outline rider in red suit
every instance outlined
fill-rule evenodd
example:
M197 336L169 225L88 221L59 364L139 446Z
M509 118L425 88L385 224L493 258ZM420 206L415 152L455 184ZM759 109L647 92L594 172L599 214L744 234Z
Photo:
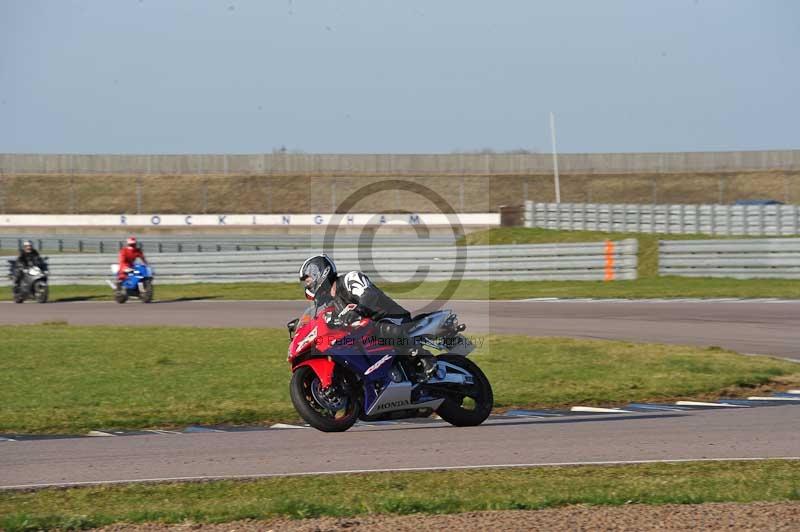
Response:
M127 277L126 269L132 268L136 259L140 259L146 264L147 262L143 253L138 246L136 237L130 236L126 242L126 246L119 250L119 262L118 281L121 282Z

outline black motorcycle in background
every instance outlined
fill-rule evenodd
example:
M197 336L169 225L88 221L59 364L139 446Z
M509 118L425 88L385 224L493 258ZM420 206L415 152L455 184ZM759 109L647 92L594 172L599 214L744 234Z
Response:
M33 299L39 303L46 303L49 296L48 273L49 269L46 256L36 264L26 268L22 266L22 275L19 284L12 286L13 297L14 303L22 303L28 299ZM16 278L17 264L17 260L9 260L9 267L10 271L9 275L12 281Z

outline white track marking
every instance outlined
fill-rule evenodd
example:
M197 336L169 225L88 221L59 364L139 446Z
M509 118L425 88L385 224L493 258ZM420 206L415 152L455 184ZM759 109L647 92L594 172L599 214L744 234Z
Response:
M779 397L757 396L751 396L746 399L752 401L796 401L794 402L800 401L800 397L795 398L793 397Z
M641 409L641 411L662 412L687 412L688 408L682 408L674 406L667 405L640 403L634 403L628 408Z
M570 408L570 411L575 412L598 413L633 413L632 411L615 408L605 408L585 406L574 406Z
M710 402L690 401L677 401L675 404L679 406L699 406L716 407L739 408L748 408L744 405L738 405L726 403L714 403Z
M781 460L786 461L800 461L800 456L782 457L694 458L637 460L551 462L500 464L493 464L396 468L382 468L324 471L293 473L272 473L245 475L221 476L161 477L142 479L124 479L108 481L45 483L10 485L0 485L0 490L13 489L25 489L49 487L69 487L139 483L174 482L242 479L254 479L284 477L293 477L348 474L374 473L441 471L481 469L496 469L552 467L599 466L612 466L669 463L755 461Z

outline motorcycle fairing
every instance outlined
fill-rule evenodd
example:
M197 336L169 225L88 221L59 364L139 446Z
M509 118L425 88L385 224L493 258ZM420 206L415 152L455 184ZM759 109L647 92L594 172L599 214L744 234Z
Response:
M434 410L439 407L445 398L431 398L414 401L412 399L413 393L419 385L406 381L397 383L393 382L389 382L385 388L378 394L377 394L369 405L365 405L365 411L368 416L400 410L425 408L429 408Z
M329 349L328 353L336 362L348 368L363 380L364 398L364 409L368 410L378 397L376 386L383 389L387 382L391 382L390 373L396 354L395 348L390 346L379 346L364 342L363 338L368 338L369 328L362 328L343 338Z
M144 264L135 264L133 270L122 282L122 286L129 291L136 293L139 291L139 284L145 279L152 277L152 268Z
M349 331L333 342L323 342L322 346L327 354L337 363L349 369L363 380L364 400L363 407L367 415L379 414L399 410L422 408L437 408L444 399L417 397L416 401L412 400L418 385L405 381L398 383L392 381L391 370L396 363L397 349L390 345L384 345L377 336L377 329L372 322L365 326ZM333 331L340 331L343 329L333 329Z
M312 369L319 379L322 387L326 388L332 384L333 372L335 367L335 363L327 357L317 357L308 359L294 366L294 370L303 366L307 366Z

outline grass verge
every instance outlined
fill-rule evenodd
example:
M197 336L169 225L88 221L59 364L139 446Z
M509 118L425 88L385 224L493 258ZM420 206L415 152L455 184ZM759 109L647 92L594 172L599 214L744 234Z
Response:
M800 299L800 280L766 279L742 280L723 278L644 277L634 281L485 281L465 280L459 283L454 293L446 292L448 282L427 282L418 286L412 283L385 283L380 287L396 299L452 299L501 300L543 297L574 298L625 298L632 299L686 297L709 298L717 297L748 298L771 297L789 299ZM172 285L156 284L156 301L224 300L299 300L303 298L296 283L239 283L233 284L198 283L194 284ZM56 302L85 301L109 301L113 299L111 290L105 286L75 286L50 286L50 300ZM10 301L11 288L2 288L0 292L0 301Z
M251 424L298 420L288 395L289 368L286 362L287 333L280 329L131 327L83 327L55 324L0 327L0 433L84 433L95 428L101 430L178 427L193 424ZM550 407L577 404L597 405L747 393L757 386L800 383L800 365L766 357L749 357L718 349L621 342L490 335L474 338L479 349L473 356L494 384L496 407Z
M487 510L538 509L575 504L603 505L725 502L800 501L800 462L774 460L759 462L700 462L619 466L591 466L397 473L383 473L272 478L254 481L223 481L176 484L145 484L63 489L47 489L30 492L0 492L0 526L9 531L61 528L66 529L88 528L120 523L160 522L167 523L198 522L225 522L243 519L298 518L368 514L450 513Z

